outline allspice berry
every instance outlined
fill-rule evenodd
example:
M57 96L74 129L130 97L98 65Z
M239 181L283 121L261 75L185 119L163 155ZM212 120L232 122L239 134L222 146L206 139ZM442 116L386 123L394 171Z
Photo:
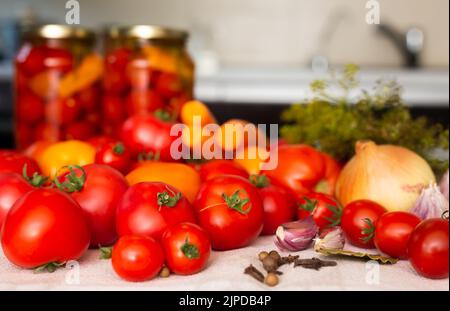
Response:
M269 255L262 261L263 267L267 272L273 272L278 270L279 266L278 261L271 256Z
M277 251L271 251L269 254L269 256L276 260L277 264L278 263L280 262L282 257L281 256Z
M277 286L279 283L279 277L274 273L268 273L268 274L265 279L265 284L271 287Z
M163 278L168 278L171 274L171 272L169 268L167 267L163 267L161 271L160 272L160 277Z
M269 253L265 251L261 252L260 252L258 256L259 260L262 261L269 256Z

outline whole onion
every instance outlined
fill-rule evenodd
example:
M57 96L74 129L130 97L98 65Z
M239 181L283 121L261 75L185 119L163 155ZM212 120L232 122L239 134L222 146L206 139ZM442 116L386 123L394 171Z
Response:
M353 201L363 199L375 201L383 206L390 211L407 211L411 209L417 200L423 188L436 181L435 175L427 162L417 154L403 147L390 145L377 145L371 141L362 141L357 143L356 148L356 154L344 168L338 180L336 191L337 198L344 206Z

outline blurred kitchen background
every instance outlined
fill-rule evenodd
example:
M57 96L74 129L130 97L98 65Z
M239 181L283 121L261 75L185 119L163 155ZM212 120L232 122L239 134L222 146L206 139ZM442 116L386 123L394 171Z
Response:
M101 30L107 24L155 24L185 29L190 31L189 49L195 60L197 68L196 97L207 102L222 120L235 116L259 123L278 122L280 112L291 103L300 101L307 97L311 80L326 75L327 68L352 63L362 66L361 78L363 86L370 86L380 77L391 78L395 76L404 87L404 98L413 108L414 115L429 115L434 120L448 125L449 93L449 0L380 0L381 25L370 25L366 23L366 0L121 0L79 0L81 11L81 25ZM19 44L19 25L35 22L64 23L66 11L66 0L0 0L0 131L1 147L12 145L12 82L13 72L11 60ZM252 108L259 104L258 110Z

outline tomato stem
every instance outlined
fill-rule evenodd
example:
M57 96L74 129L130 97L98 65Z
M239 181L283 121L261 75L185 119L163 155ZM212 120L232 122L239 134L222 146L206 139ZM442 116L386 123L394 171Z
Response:
M61 190L68 193L72 193L80 191L83 189L87 176L86 172L82 167L77 165L72 165L74 166L68 166L61 168L64 169L68 169L70 173L65 176L66 180L62 183L59 181L58 174L57 175L54 180L55 185ZM81 176L78 176L76 171L73 169L75 168L81 171Z
M366 228L362 229L361 234L362 232L363 237L361 239L362 242L367 244L368 243L373 239L375 232L375 226L372 221L368 218L363 219L363 221L369 226Z
M312 200L307 197L304 197L305 203L298 203L299 208L304 210L310 213L312 213L316 207L318 203L318 200Z
M49 272L47 273L52 273L56 271L59 268L63 267L65 264L66 263L51 262L46 264L45 264L38 267L34 269L34 272L37 273L41 273L45 271Z
M138 162L151 161L159 161L160 159L160 151L156 151L158 152L151 152L145 153L145 152L138 154Z
M181 194L180 192L176 193L171 190L167 187L168 191L157 193L157 203L160 207L164 206L171 207L175 207L178 202L181 198Z
M230 209L236 210L238 212L244 215L245 215L249 214L252 208L251 204L250 207L246 210L243 209L246 204L250 202L249 198L242 199L239 195L239 194L241 190L237 190L233 195L229 196L225 193L222 194L222 197Z
M185 243L182 245L181 250L186 257L190 260L199 259L200 257L200 253L198 248L196 245L192 244L189 243L188 237L186 237Z
M119 143L116 144L113 148L113 152L114 154L119 156L123 155L126 150L125 146L124 145L124 144L119 142Z
M100 255L99 259L104 260L106 260L111 259L112 255L112 253L113 247L99 247L100 253Z
M154 112L154 116L162 121L167 122L169 122L173 120L173 117L171 113L163 109L159 109Z
M258 188L265 188L269 186L270 186L270 181L267 177L266 175L251 175L249 178L250 182L256 186Z
M27 173L27 164L24 164L22 172L23 178L30 184L34 187L39 188L43 185L48 181L48 177L45 177L41 175L36 172L31 176L33 177L29 177Z

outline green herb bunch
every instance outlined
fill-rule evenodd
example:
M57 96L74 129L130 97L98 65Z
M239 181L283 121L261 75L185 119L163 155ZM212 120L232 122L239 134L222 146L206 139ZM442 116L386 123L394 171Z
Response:
M331 73L331 80L316 80L311 83L311 89L314 95L311 100L294 105L282 113L282 119L286 124L281 129L281 135L288 143L302 143L311 145L333 156L344 163L354 155L354 144L359 140L371 140L379 144L385 144L400 145L416 152L428 161L437 174L442 174L447 170L449 165L448 160L443 160L436 156L436 149L449 150L449 130L441 124L431 124L426 117L413 118L408 107L404 105L401 95L403 89L394 81L378 80L372 92L364 91L360 92L354 99L350 99L352 92L357 91L359 84L357 76L359 69L356 65L348 65L339 73ZM329 94L331 88L340 90L343 95L337 96Z

